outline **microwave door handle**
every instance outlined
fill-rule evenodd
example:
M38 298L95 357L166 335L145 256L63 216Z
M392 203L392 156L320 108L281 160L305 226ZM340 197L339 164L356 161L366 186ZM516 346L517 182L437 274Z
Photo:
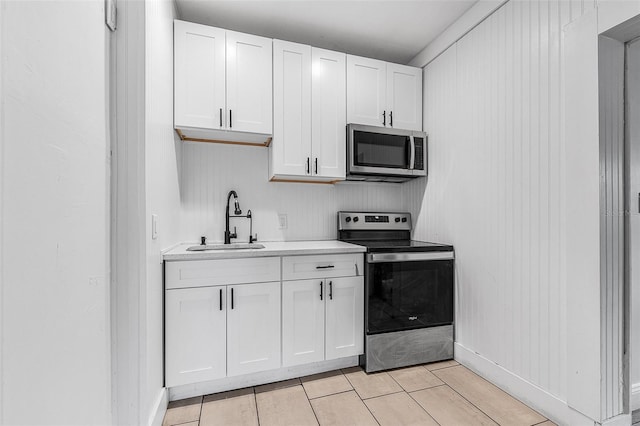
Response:
M414 135L410 136L410 153L409 170L413 170L415 166L415 154L416 148L415 146Z

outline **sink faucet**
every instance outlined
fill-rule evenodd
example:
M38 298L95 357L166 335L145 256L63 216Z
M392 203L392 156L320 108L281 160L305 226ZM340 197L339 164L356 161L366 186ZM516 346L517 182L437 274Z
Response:
M231 190L228 195L226 207L225 212L225 218L226 224L224 236L224 244L230 244L230 238L237 238L237 232L235 226L232 234L229 228L230 227L229 222L229 206L230 200L233 195L234 199L234 212L235 216L243 214L240 208L237 192L233 190Z

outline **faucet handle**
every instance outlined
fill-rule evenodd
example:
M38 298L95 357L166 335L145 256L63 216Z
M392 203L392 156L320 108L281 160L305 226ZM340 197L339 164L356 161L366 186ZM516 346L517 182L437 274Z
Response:
M237 238L237 229L235 225L234 227L234 231L235 232L231 233L230 238Z
M201 245L206 245L206 236L201 236Z
M258 240L258 234L256 233L254 238L251 234L249 237L249 242L250 244Z

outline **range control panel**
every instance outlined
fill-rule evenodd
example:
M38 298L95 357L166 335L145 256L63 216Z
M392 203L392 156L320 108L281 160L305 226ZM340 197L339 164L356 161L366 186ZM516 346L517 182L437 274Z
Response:
M342 211L338 213L338 230L411 230L411 214L407 212L364 212Z

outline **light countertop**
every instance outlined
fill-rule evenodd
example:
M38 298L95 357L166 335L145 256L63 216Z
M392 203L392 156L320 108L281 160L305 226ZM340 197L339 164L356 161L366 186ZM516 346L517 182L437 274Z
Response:
M278 242L259 241L255 244L261 244L266 248L260 249L224 250L196 251L186 251L187 248L199 244L195 243L185 243L171 249L163 254L163 260L168 261L203 260L233 258L268 257L277 256L303 255L334 254L366 252L366 247L334 240L326 240L322 241L300 241Z

